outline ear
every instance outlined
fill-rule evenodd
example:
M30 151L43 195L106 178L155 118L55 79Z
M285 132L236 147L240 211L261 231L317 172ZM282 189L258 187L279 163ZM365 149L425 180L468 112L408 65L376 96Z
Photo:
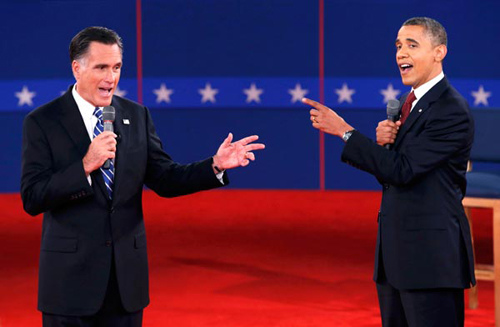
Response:
M82 67L80 63L76 60L73 60L72 65L72 71L75 78L78 82L79 79Z
M442 62L444 59L447 53L447 47L443 44L441 44L434 48L435 54L435 60L438 62Z

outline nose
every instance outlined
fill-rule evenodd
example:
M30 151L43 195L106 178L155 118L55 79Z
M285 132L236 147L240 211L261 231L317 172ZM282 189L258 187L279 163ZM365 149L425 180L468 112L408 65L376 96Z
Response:
M398 50L396 55L397 57L397 59L402 59L407 57L408 55L408 54L405 49L404 47Z
M106 71L106 75L105 76L104 81L108 83L114 83L116 79L116 73L111 69L110 69Z

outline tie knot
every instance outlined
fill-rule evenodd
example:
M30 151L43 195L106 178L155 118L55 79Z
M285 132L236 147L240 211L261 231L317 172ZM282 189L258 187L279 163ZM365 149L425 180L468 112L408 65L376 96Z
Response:
M95 116L100 120L102 119L103 112L101 108L97 107L96 107L93 114Z
M416 100L416 95L415 97L414 91L411 91L407 98L405 102L410 104L410 106L413 102L414 101Z
M411 110L412 104L416 99L416 97L413 91L411 91L411 92L407 97L403 105L401 110L401 114L400 118L401 124L404 124L409 115Z

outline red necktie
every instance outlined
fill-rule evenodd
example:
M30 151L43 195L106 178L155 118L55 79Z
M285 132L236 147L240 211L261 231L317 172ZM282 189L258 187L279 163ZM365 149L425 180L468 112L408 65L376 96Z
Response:
M402 125L403 124L404 124L410 113L413 101L416 100L415 94L412 90L411 92L406 99L402 107L400 120Z

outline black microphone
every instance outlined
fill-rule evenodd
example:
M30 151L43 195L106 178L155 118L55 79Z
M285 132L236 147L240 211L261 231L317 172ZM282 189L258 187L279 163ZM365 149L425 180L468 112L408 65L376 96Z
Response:
M112 106L105 106L107 107L103 107L103 114L102 119L103 117L103 123L104 131L109 131L114 132L114 129L113 124L115 120L115 108ZM107 159L103 165L104 170L105 169L109 169L110 167L110 159Z
M396 122L399 118L399 111L400 101L395 99L392 99L387 101L387 119L393 122ZM386 144L385 147L386 149L390 149L392 144Z

